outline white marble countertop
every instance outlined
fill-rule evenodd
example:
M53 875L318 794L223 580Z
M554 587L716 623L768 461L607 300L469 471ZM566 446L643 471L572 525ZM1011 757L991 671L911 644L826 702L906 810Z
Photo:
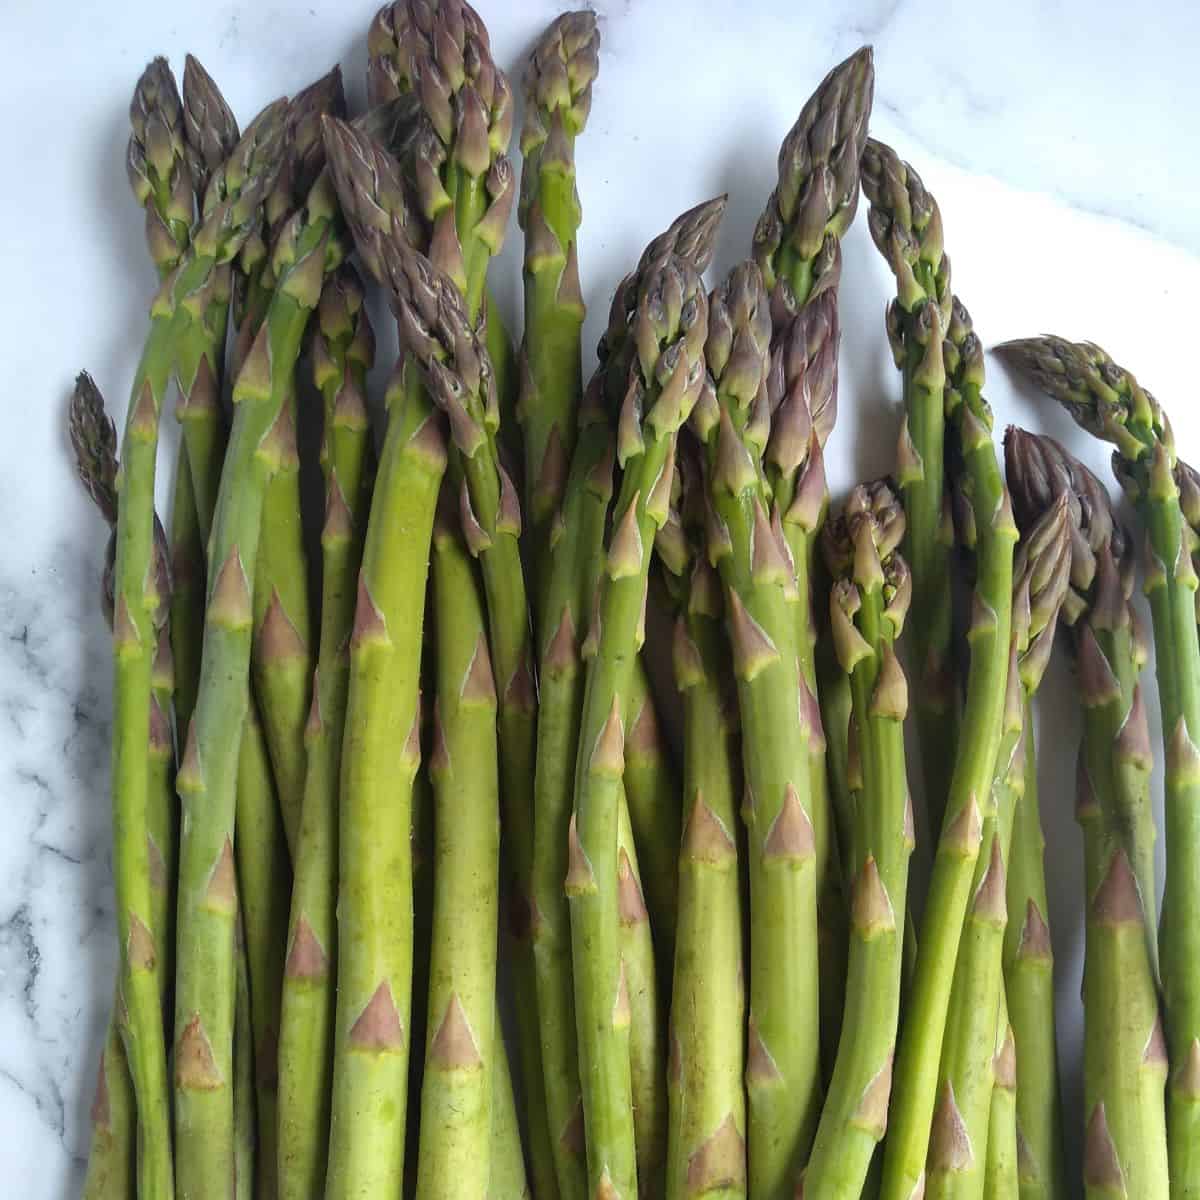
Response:
M776 147L803 101L828 68L866 40L875 44L877 79L874 131L914 162L941 203L956 284L987 343L1044 330L1097 340L1137 373L1170 409L1183 451L1200 456L1193 359L1200 278L1199 10L1187 0L1133 6L1110 0L1015 0L985 5L934 4L928 0L749 0L597 0L604 42L591 122L577 149L585 217L580 252L592 347L614 285L646 241L678 211L720 190L731 193L715 269L721 272L746 253L754 221L774 179ZM109 1006L114 947L107 790L110 684L109 640L96 602L105 536L73 476L63 420L74 372L88 366L121 414L154 282L123 168L128 94L145 61L164 52L181 72L184 51L194 51L217 77L243 121L272 95L295 90L339 59L360 104L367 24L376 6L299 0L200 0L52 3L9 0L0 14L0 110L6 114L5 152L0 159L0 327L5 333L7 435L0 445L0 796L0 1192L33 1200L78 1194L98 1051ZM899 391L881 321L892 280L869 241L863 210L845 242L841 415L828 454L835 491L892 465ZM1078 713L1061 661L1044 685L1042 778L1069 1114L1079 1123L1081 842L1071 814ZM989 390L999 429L1012 420L1058 435L1108 480L1107 451L1080 436L1064 416L1012 386L994 363ZM516 74L532 39L558 8L547 0L482 0L498 62ZM501 304L517 316L520 247L514 234L497 271Z

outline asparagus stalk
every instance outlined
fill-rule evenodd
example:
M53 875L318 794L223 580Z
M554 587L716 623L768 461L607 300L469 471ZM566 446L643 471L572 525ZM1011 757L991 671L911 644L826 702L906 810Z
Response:
M1064 493L1079 529L1072 555L1072 589L1065 610L1071 622L1084 720L1077 815L1083 829L1088 908L1084 984L1085 1020L1085 1184L1089 1197L1116 1194L1156 1196L1167 1195L1167 1144L1164 1123L1164 1056L1155 975L1153 905L1153 820L1149 801L1150 747L1138 676L1144 661L1129 601L1133 583L1131 546L1099 481L1052 440L1013 430L1008 437L1010 475L1020 520L1027 521Z
M448 484L433 541L433 594L436 630L436 692L433 751L429 765L436 800L433 923L425 1070L422 1088L417 1196L423 1200L441 1196L487 1196L489 1186L493 1095L499 855L499 788L496 741L496 694L487 642L483 604L474 567L456 524L455 498Z
M255 1085L255 1054L250 984L245 942L239 918L236 936L236 987L233 1048L233 1176L230 1190L234 1200L253 1200L259 1161L257 1138L257 1089Z
M580 287L577 237L582 215L576 187L575 140L584 129L591 106L591 86L598 72L599 33L594 12L583 11L560 14L540 37L529 58L524 79L525 117L520 139L523 160L519 220L524 233L525 328L521 354L522 390L518 409L524 440L525 507L529 517L529 538L537 553L535 604L539 611L550 565L551 520L559 511L576 440L578 409L582 396L580 333L586 312Z
M331 1199L400 1190L404 1176L413 965L412 864L413 791L420 755L420 663L427 568L437 496L446 465L446 435L426 389L416 375L416 345L405 341L406 358L387 391L388 423L367 524L350 656L350 678L342 750L339 806L337 1008L334 1038L333 1097L326 1193ZM360 130L326 118L324 140L342 208L365 266L381 281L388 282L387 260L417 222L407 205L398 164ZM391 772L397 744L404 746L398 779ZM378 920L377 896L384 897L388 920Z
M1021 1195L1020 1166L1017 1125L1017 1062L1014 1032L1010 1022L1006 995L1002 988L997 1026L997 1039L993 1061L993 1087L990 1108L984 1193L985 1200L1004 1200Z
M255 1193L266 1200L277 1195L278 1059L281 995L286 949L287 913L291 873L264 733L253 699L247 707L238 759L235 829L237 887L249 994L250 1027L253 1044L252 1079L256 1130Z
M1007 343L1003 357L1061 403L1084 429L1115 444L1113 470L1134 504L1145 531L1146 589L1150 602L1156 649L1156 667L1164 736L1167 867L1160 946L1168 1041L1172 1049L1168 1117L1173 1195L1200 1194L1200 981L1193 967L1200 949L1200 933L1189 916L1200 902L1200 880L1194 868L1200 848L1200 776L1192 731L1200 730L1200 646L1196 624L1197 575L1192 560L1191 532L1184 518L1174 473L1177 461L1170 422L1153 396L1097 346L1048 337ZM1148 928L1152 920L1152 886L1143 890L1138 876Z
M497 1039L493 1070L493 1097L491 1124L491 1162L488 1200L527 1200L531 1196L527 1179L511 1073L508 1050L502 1039ZM495 1025L499 1029L498 1017Z
M742 1031L745 1009L742 956L742 908L739 884L736 811L741 781L732 668L724 633L720 578L704 556L697 557L694 546L702 543L705 483L695 440L680 446L681 511L660 532L657 545L678 597L673 646L674 671L684 704L684 789L689 813L679 852L679 919L675 952L668 1077L670 1114L665 1196L672 1200L700 1194L725 1197L746 1196L744 1053Z
M233 857L237 756L248 703L251 597L263 490L280 451L273 433L288 374L324 268L331 209L316 195L277 250L277 264L287 277L279 295L278 309L234 386L236 414L209 545L211 561L201 682L178 781L185 814L181 864L179 955L176 992L175 1107L178 1183L184 1192L222 1186L233 1170L232 1027L235 994L233 936L237 902ZM197 266L229 260L250 228L277 171L281 155L285 107L281 103L254 122L209 187L209 199L221 193L223 175L230 192L242 187L240 199L231 198L192 239Z
M326 282L318 308L312 356L314 380L324 399L322 462L326 493L325 519L322 531L322 590L319 662L313 685L313 704L306 733L308 757L304 799L295 857L280 1029L279 1186L282 1200L304 1200L319 1193L325 1182L335 1009L338 788L350 666L346 646L354 621L355 588L370 500L368 419L364 379L374 357L374 340L358 275L346 264Z
M119 1200L136 1197L136 1109L132 1083L115 1012L119 1001L114 996L114 1016L110 1019L100 1060L96 1092L90 1109L91 1131L86 1173L82 1194L83 1200Z
M750 930L749 1035L747 1067L750 1194L759 1197L791 1196L810 1145L819 1110L818 980L816 890L808 744L811 709L802 703L798 662L795 576L778 508L772 507L761 464L770 424L766 384L771 326L766 289L757 266L741 264L714 294L706 362L715 382L716 402L706 393L692 421L706 447L711 508L708 555L721 572L744 742L754 750L746 756L743 813L749 832Z
M1187 526L1186 537L1190 547L1194 567L1200 566L1200 472L1181 459L1176 459L1175 480L1179 489L1181 510ZM1200 622L1200 598L1197 602L1197 618Z
M671 258L651 266L640 283L633 335L636 354L618 424L617 451L622 477L591 636L596 648L588 667L576 765L575 801L567 875L589 1187L593 1194L637 1195L627 1036L629 1001L618 943L618 798L624 762L624 715L630 677L642 635L641 620L654 532L664 522L673 474L676 436L695 402L703 377L703 344L707 327L707 304L696 271L685 259Z
M829 1092L805 1175L805 1197L856 1197L861 1195L872 1158L886 1128L899 1010L903 930L912 835L903 740L903 721L907 712L907 684L892 645L901 633L912 588L907 567L897 550L905 531L904 511L886 483L855 488L840 519L827 528L826 547L834 582L831 601L832 634L841 669L850 678L853 720L862 779L855 806L850 948L846 992L846 1012Z
M907 1200L922 1183L938 1085L938 1074L957 951L982 840L982 807L990 790L1000 748L1010 645L1014 544L1018 535L991 438L992 414L982 395L983 353L965 308L955 299L942 344L939 315L937 345L920 359L923 378L944 389L949 425L963 463L963 489L976 530L974 603L968 637L971 653L964 716L954 755L954 767L921 930L907 1018L900 1039L894 1079L895 1094L903 1100L891 1114L881 1193L884 1200ZM935 295L919 282L912 266L919 253L908 183L914 174L890 149L871 141L868 152L880 166L867 186L873 229L894 231L885 239L877 232L877 243L901 248L888 259L897 278L899 294L911 308L949 293L948 282ZM931 323L938 308L924 303ZM930 215L936 210L932 197L927 197ZM909 470L902 455L900 475Z
M928 823L932 833L940 829L951 782L959 722L952 656L952 597L945 475L947 426L942 346L951 318L950 264L945 254L940 210L916 173L885 145L869 140L862 159L862 185L871 205L870 228L874 241L901 283L888 311L888 332L897 366L903 377L903 410L897 468L907 519L907 533L903 551L912 571L915 609L923 617L911 627L912 655L917 671L916 708Z
M942 1057L939 1098L930 1141L927 1194L933 1197L983 1197L992 1096L996 1087L995 1064L998 1030L1008 1026L1007 1008L1003 1004L1003 943L1007 914L1006 873L1015 807L1024 784L1024 712L1038 686L1048 660L1059 613L1069 583L1071 533L1065 496L1058 499L1027 532L1019 549L1014 570L1012 651L996 777L985 807L982 844L986 849L976 863L971 902L960 942ZM1004 1006L1003 1027L998 1014Z

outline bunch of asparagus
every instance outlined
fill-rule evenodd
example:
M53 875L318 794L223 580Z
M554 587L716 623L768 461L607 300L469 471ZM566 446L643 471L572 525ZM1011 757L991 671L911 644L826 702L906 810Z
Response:
M594 14L560 15L536 42L525 70L520 182L508 157L516 103L479 16L462 0L399 0L380 9L368 33L370 109L350 120L338 68L239 129L214 80L189 56L181 94L163 58L146 68L132 100L128 169L160 280L120 444L92 378L80 375L69 416L79 473L112 533L102 596L114 644L113 827L120 960L96 1103L85 1195L102 1198L646 1198L1068 1197L1033 708L1060 621L1068 626L1084 722L1078 805L1088 871L1084 1186L1088 1196L1200 1196L1200 977L1196 972L1200 678L1195 559L1200 558L1200 478L1178 459L1165 412L1097 347L1048 338L1006 345L1003 353L1116 449L1115 468L1143 523L1167 762L1167 892L1159 937L1148 738L1132 548L1101 483L1054 441L1011 430L1003 472L984 389L984 347L952 285L939 208L912 167L868 134L874 71L869 48L836 66L799 111L745 261L705 288L725 197L697 204L652 242L615 292L595 371L585 385L577 154L600 61ZM894 474L853 488L832 517L823 460L838 408L840 244L862 191L873 239L897 279L886 322L903 393ZM514 348L488 282L515 204L524 238L524 328ZM181 430L168 538L153 513L161 415L174 382ZM401 347L377 415L367 288L388 298ZM914 812L905 749L911 678L925 803ZM909 896L909 858L925 842L934 863L926 894ZM323 482L320 504L300 486L308 456Z

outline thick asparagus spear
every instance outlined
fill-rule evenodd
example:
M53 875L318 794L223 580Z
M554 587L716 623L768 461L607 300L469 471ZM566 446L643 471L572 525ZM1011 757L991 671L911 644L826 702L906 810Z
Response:
M716 401L707 392L692 421L705 445L711 507L708 554L721 572L744 742L754 750L745 756L743 815L748 827L750 894L749 1039L747 1065L750 1194L769 1198L791 1195L811 1142L819 1110L818 973L813 824L805 802L809 797L809 707L802 704L796 642L796 580L778 509L772 508L761 464L770 422L766 383L771 325L766 289L757 266L741 264L714 294L706 363L715 381Z
M1146 589L1150 602L1156 650L1156 668L1164 737L1167 867L1160 946L1168 1041L1172 1049L1168 1110L1173 1196L1200 1195L1200 976L1194 968L1200 951L1200 929L1192 917L1200 903L1200 772L1194 739L1200 729L1200 646L1196 623L1197 576L1192 560L1191 532L1182 514L1179 489L1174 477L1177 458L1169 420L1153 396L1097 346L1047 337L1006 344L1003 356L1066 407L1082 428L1114 444L1113 469L1135 506L1145 531Z
M350 666L345 646L353 626L356 582L370 502L368 418L364 377L374 358L374 340L358 275L347 264L326 282L318 308L312 356L314 380L324 399L322 462L326 492L325 519L322 531L322 592L319 662L313 685L313 704L306 733L307 759L304 800L296 848L280 1031L279 1188L283 1200L307 1200L324 1186L331 1092L333 1022L335 1017L338 788Z
M624 712L628 683L641 639L641 619L655 530L665 521L674 467L675 439L694 404L703 379L703 345L707 327L707 302L693 266L673 257L651 267L641 281L634 324L635 357L618 423L617 455L623 472L592 631L596 651L588 667L576 765L575 803L567 879L571 918L577 1036L579 1041L589 1185L593 1193L630 1197L637 1195L628 1052L625 1048L628 1000L618 945L617 834L620 779L624 763Z
M1153 904L1153 820L1149 797L1150 747L1138 676L1145 659L1129 602L1134 577L1131 545L1099 480L1051 439L1011 430L1006 446L1016 511L1024 524L1065 493L1078 531L1072 554L1072 589L1064 611L1070 621L1084 721L1077 815L1083 829L1088 909L1084 988L1085 1012L1085 1183L1090 1197L1115 1194L1158 1196L1167 1195L1167 1144L1164 1127L1163 1060L1155 976Z
M903 736L908 697L907 684L893 646L904 624L911 588L907 566L897 552L906 527L902 508L887 484L856 487L839 519L827 528L827 554L835 580L831 601L832 634L841 668L851 679L853 721L863 781L855 804L850 951L842 1034L829 1092L805 1173L805 1197L856 1197L861 1194L873 1154L886 1129L899 1008L903 929L912 838Z
M1024 781L1023 747L1024 714L1044 671L1069 579L1071 535L1066 498L1062 496L1026 531L1014 566L1012 652L995 780L984 805L983 846L972 883L972 897L959 947L942 1055L938 1102L930 1143L927 1194L932 1197L983 1197L999 1017L1003 994L1003 941L1007 916L1006 873L1015 806Z
M251 584L256 560L263 490L279 458L278 416L308 313L314 307L325 267L333 209L326 193L316 192L276 246L276 264L282 279L272 314L234 387L236 413L209 545L211 562L201 683L178 782L185 813L181 866L179 953L176 996L176 1126L179 1187L201 1191L229 1177L232 1166L231 1046L234 997L233 930L237 904L233 859L237 753L247 706L252 605ZM261 182L266 192L280 163L283 108L272 108L266 127L259 117L209 186L209 204L223 172L230 181L251 177L269 146L271 171ZM216 227L225 262L230 250L227 219ZM206 241L197 234L192 243L199 256L206 253ZM250 227L241 204L242 220L232 227L243 232Z
M463 541L452 487L445 485L433 545L433 601L436 632L436 692L432 754L429 765L436 801L432 952L428 982L429 1012L422 1091L417 1196L423 1200L444 1197L485 1197L489 1189L496 1020L496 945L499 869L499 792L496 723L497 699L487 642L483 601L475 567Z
M862 159L862 185L871 205L870 228L873 239L901 283L888 311L888 329L896 364L903 376L903 410L897 471L907 517L907 533L903 550L913 576L914 608L922 617L911 626L912 653L918 684L915 695L928 824L932 836L941 828L955 757L959 712L951 650L952 602L948 505L945 486L947 420L942 344L950 323L951 294L948 258L944 254L940 210L915 172L884 145L869 140Z
M575 140L586 124L591 104L591 87L598 71L599 33L594 12L580 11L559 15L539 39L529 58L524 80L525 118L520 140L523 160L519 217L524 234L525 329L521 353L522 387L518 413L522 427L529 536L537 558L535 594L539 611L549 565L551 538L549 522L559 511L576 440L578 409L582 395L580 333L586 312L580 288L577 235L582 216L575 181Z
M954 756L954 768L918 943L916 969L895 1069L894 1092L900 1101L891 1113L881 1194L885 1200L907 1200L923 1180L956 954L982 839L982 807L991 787L1001 740L1010 644L1014 544L1018 535L992 441L990 409L982 396L983 351L965 308L955 299L940 354L930 350L921 363L930 380L943 376L949 425L963 463L963 489L976 530L974 604L968 637L971 653L964 717ZM912 267L921 249L912 231L914 218L907 184L912 172L887 148L872 141L868 152L887 166L867 188L873 229L891 228L896 236L877 241L902 248L888 259L897 277L898 294L915 306L919 299L937 300L917 279ZM924 305L931 317L937 309Z

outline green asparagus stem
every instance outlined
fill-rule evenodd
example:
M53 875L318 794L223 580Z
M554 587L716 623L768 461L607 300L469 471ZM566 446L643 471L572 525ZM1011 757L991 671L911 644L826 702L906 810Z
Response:
M422 1093L417 1195L422 1200L438 1197L487 1196L491 1171L491 1117L495 1045L496 943L499 871L499 793L496 722L497 700L487 642L483 601L473 563L462 540L452 489L446 486L433 542L433 596L436 630L436 694L432 756L429 765L436 800L432 952L429 976L429 1022Z
M618 424L617 455L623 471L591 635L595 650L588 667L576 765L575 801L567 877L589 1183L592 1195L637 1196L627 1037L629 998L618 945L618 799L624 762L624 721L629 682L642 636L642 614L654 535L665 519L673 474L675 438L696 400L703 380L703 345L707 327L707 304L695 269L684 259L670 258L649 268L640 284L632 339L637 352Z
M908 181L916 177L889 149L871 141L867 155L889 170L863 170L873 229L894 231L886 238L876 233L877 243L899 248L889 257L902 303L937 320L937 345L921 359L921 376L944 390L949 425L963 463L962 486L976 530L973 608L968 637L971 653L964 715L954 755L954 766L920 934L916 967L895 1069L894 1092L903 1100L891 1113L881 1193L883 1200L908 1200L923 1179L938 1084L938 1074L957 951L982 840L983 808L990 791L1000 748L1010 645L1014 545L1018 534L992 442L990 410L982 395L984 353L964 307L954 299L943 345L938 300L949 293L948 281L933 293L917 279L913 265L922 250L914 234ZM939 222L933 197L927 197L928 224ZM899 472L903 480L909 469L902 454ZM941 272L947 274L949 265L943 256ZM900 332L906 351L909 333Z
M853 836L854 870L851 894L851 937L843 1030L829 1091L805 1174L804 1196L855 1197L861 1195L872 1158L886 1128L899 1009L902 948L909 858L913 843L903 740L903 721L907 712L908 688L893 647L902 630L912 588L907 567L897 552L905 530L904 511L886 483L855 488L841 517L827 528L826 551L834 581L831 603L832 634L841 669L851 680L853 722L862 779L856 800Z
M819 1110L819 981L814 836L809 801L811 708L802 703L798 662L795 576L779 509L772 506L760 463L771 425L766 385L771 324L766 289L757 266L741 264L713 295L707 364L715 382L716 398L707 390L692 420L705 446L711 507L708 554L721 573L744 743L754 751L746 756L743 814L749 833L750 925L749 1039L747 1065L750 1194L768 1199L792 1195L814 1134Z
M983 1196L987 1200L1009 1200L1023 1194L1021 1190L1017 1124L1017 1065L1015 1041L1005 994L1002 988L997 1026L997 1039L992 1067L993 1081L988 1130L987 1156Z
M258 1166L257 1123L257 1090L255 1084L255 1053L249 977L245 943L239 919L236 936L236 987L233 1048L233 1144L233 1175L230 1189L234 1200L253 1200Z
M869 140L862 159L862 185L871 205L870 226L872 237L900 282L897 298L888 307L888 330L896 363L903 376L903 415L896 468L907 517L907 533L903 551L913 575L914 609L923 616L911 627L912 657L917 672L916 707L928 825L932 836L940 829L950 787L960 720L952 655L952 596L945 477L947 414L942 346L951 318L949 260L945 255L940 210L915 172L884 145Z
M1078 530L1072 553L1072 588L1064 610L1071 625L1084 718L1084 743L1080 755L1078 811L1084 837L1088 916L1084 979L1085 1025L1085 1185L1089 1195L1167 1196L1167 1147L1164 1113L1165 1056L1154 971L1153 856L1154 828L1148 789L1152 758L1138 675L1145 660L1129 600L1134 582L1130 539L1115 519L1107 493L1096 478L1052 440L1011 429L1006 443L1016 511L1024 524L1064 494Z
M698 454L683 453L679 462L682 487L677 564L662 543L676 523L670 520L659 538L660 557L674 575L679 601L673 644L674 671L684 704L684 789L689 815L679 851L679 919L675 952L668 1077L670 1116L665 1197L674 1200L701 1194L728 1199L746 1195L746 1105L743 1079L745 1059L742 1031L745 1012L742 954L743 913L739 886L736 813L741 784L732 665L724 635L720 579L705 557L694 554L693 542L701 543L705 486Z
M406 355L387 392L388 426L375 484L360 571L341 762L338 895L338 976L331 1131L325 1194L332 1200L400 1190L404 1175L413 968L412 845L414 782L420 759L420 666L427 569L436 501L447 464L444 428L417 373L416 346L406 341ZM416 223L406 204L398 164L361 131L327 117L323 136L342 208L365 267L387 283L390 257L407 252L398 245ZM397 745L404 745L398 778L394 766Z
M488 1200L528 1200L531 1194L528 1185L512 1082L508 1050L502 1039L497 1038L493 1070L493 1097L491 1124L490 1180L487 1195Z
M584 130L591 105L591 86L598 72L599 33L594 12L583 11L560 14L540 37L531 54L524 78L525 118L520 140L523 159L519 221L524 233L525 328L522 349L522 390L518 412L522 427L529 538L536 554L537 606L539 610L550 566L551 520L559 511L576 440L578 408L582 397L580 333L586 312L580 286L577 235L582 216L576 186L574 139Z
M1084 429L1115 444L1114 472L1134 504L1145 531L1146 588L1152 612L1165 755L1167 872L1160 943L1168 1042L1172 1049L1168 1112L1173 1196L1200 1196L1200 978L1194 968L1200 949L1200 931L1192 917L1200 903L1200 757L1192 737L1200 727L1200 650L1196 622L1197 577L1192 558L1191 532L1184 519L1174 472L1177 460L1170 423L1153 396L1095 345L1049 337L1006 344L1004 357L1065 406Z
M302 816L296 848L280 1031L279 1146L279 1189L282 1200L304 1200L320 1194L325 1178L331 1090L333 1029L335 1019L338 790L350 663L345 647L353 626L356 582L370 502L370 438L364 379L374 357L374 337L365 308L362 286L355 271L346 264L326 282L318 308L312 354L314 380L325 400L322 463L326 489L325 519L322 531L322 592L319 662L313 688L314 700L306 733L308 760Z
M278 448L270 434L283 396L280 369L297 354L315 274L324 269L325 236L323 228L314 241L285 240L279 261L289 264L288 295L234 388L237 411L211 536L204 653L198 698L177 782L184 810L179 913L175 1064L177 1181L185 1195L226 1186L233 1170L232 1046L235 988L233 947L237 902L233 850L238 753L248 702L251 594L263 490ZM209 185L208 205L227 188L230 199L215 208L191 242L197 268L229 261L257 220L263 194L271 187L281 156L286 106L280 102L255 121ZM185 267L175 290L187 297L190 267Z
M263 731L254 701L247 708L238 763L235 832L237 885L249 988L257 1140L255 1195L270 1200L277 1194L278 1045L291 873Z
M116 1015L118 1000L114 996L114 1015L110 1020L100 1060L96 1091L90 1111L91 1129L87 1169L82 1194L83 1200L132 1200L136 1195L136 1106L131 1079Z
M1022 540L1014 569L1012 652L995 780L984 806L983 845L986 851L976 862L971 901L960 943L942 1053L938 1103L929 1145L927 1194L933 1197L983 1197L999 1014L1003 995L1003 942L1007 917L1006 873L1015 807L1024 784L1024 711L1041 680L1069 582L1072 538L1065 495L1048 507Z

